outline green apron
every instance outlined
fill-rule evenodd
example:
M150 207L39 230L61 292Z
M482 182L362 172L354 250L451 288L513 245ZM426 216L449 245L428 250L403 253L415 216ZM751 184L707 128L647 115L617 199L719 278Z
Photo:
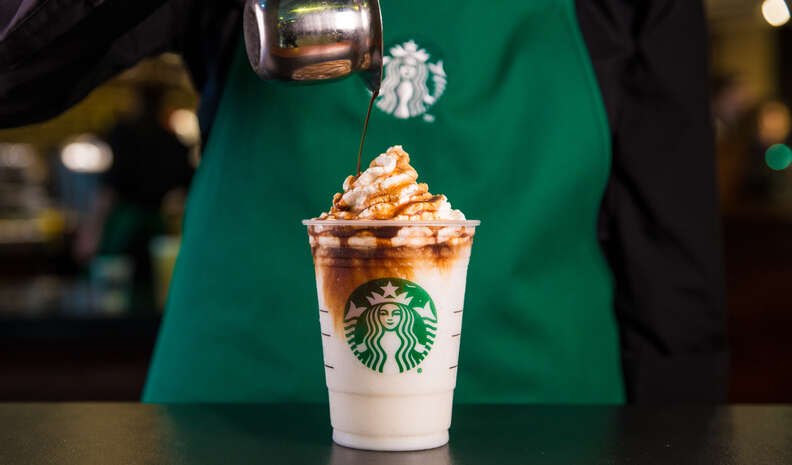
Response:
M481 219L469 271L456 399L462 402L620 403L623 399L617 330L612 308L612 281L596 239L596 217L609 172L610 142L603 104L576 20L573 0L513 0L484 15L480 2L384 0L383 7L386 65L383 95L372 115L364 154L368 161L392 145L403 144L420 176L433 193L443 193L471 219ZM326 401L313 265L305 229L299 222L328 209L344 178L355 170L357 144L369 95L360 79L354 78L323 85L294 87L264 82L253 73L240 46L188 203L182 247L144 396L146 402Z

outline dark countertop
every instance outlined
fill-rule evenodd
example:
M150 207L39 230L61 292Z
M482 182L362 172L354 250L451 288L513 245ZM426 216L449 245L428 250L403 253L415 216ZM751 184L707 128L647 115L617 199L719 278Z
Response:
M0 465L35 464L81 465L102 464L393 464L406 465L463 464L589 465L598 464L728 464L773 465L792 463L792 406L666 407L534 406L516 405L456 405L450 445L428 451L392 453L356 451L331 444L327 405L266 405L224 404L159 406L129 403L35 403L31 404L0 404Z
M0 402L37 401L65 401L91 399L95 400L134 401L140 399L159 325L159 315L128 315L113 317L74 317L47 314L27 317L0 315Z

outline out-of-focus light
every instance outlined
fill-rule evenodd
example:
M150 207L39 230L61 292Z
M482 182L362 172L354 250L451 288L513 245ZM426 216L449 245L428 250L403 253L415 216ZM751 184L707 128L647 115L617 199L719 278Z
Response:
M200 140L200 130L198 118L194 111L186 109L176 109L169 115L169 124L175 134L185 145L190 146L198 144Z
M788 107L781 102L775 101L771 101L764 104L760 107L757 121L758 123L758 136L761 142L767 146L784 142L789 135L792 128L792 116Z
M92 136L84 135L75 139L64 146L61 151L60 156L62 162L65 167L72 171L83 173L100 173L109 169L112 164L113 158L111 149L106 143Z
M762 12L763 16L768 23L773 26L776 27L782 26L788 22L790 18L790 12L785 0L764 0L762 7Z
M765 156L766 165L774 170L782 170L788 167L792 162L792 149L784 144L775 144L767 149Z
M35 153L33 148L30 144L12 143L4 143L0 145L0 167L4 167L22 169L30 167L35 161Z

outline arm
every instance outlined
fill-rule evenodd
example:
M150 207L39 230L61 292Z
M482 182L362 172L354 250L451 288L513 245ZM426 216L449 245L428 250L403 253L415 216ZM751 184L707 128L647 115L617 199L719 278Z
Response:
M599 81L612 130L613 165L600 216L600 240L615 277L615 309L620 328L623 364L628 400L635 403L715 401L725 401L727 380L727 351L719 216L717 206L713 138L708 102L706 31L701 2L688 0L653 0L633 3L627 0L577 0L579 20Z
M92 1L78 0L55 1L35 0L13 0L8 4L4 4L0 19L10 22L0 25L0 127L20 126L50 118L65 110L83 98L95 87L110 77L133 65L143 58L181 47L193 0L96 0Z

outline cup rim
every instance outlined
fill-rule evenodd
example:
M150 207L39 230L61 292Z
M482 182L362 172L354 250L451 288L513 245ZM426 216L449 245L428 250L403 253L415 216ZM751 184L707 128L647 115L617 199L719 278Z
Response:
M304 219L301 223L306 226L354 226L377 227L402 227L443 226L450 227L454 226L461 227L475 227L480 225L480 220L420 220L416 221L402 220L341 220L331 219L327 220L311 219Z

